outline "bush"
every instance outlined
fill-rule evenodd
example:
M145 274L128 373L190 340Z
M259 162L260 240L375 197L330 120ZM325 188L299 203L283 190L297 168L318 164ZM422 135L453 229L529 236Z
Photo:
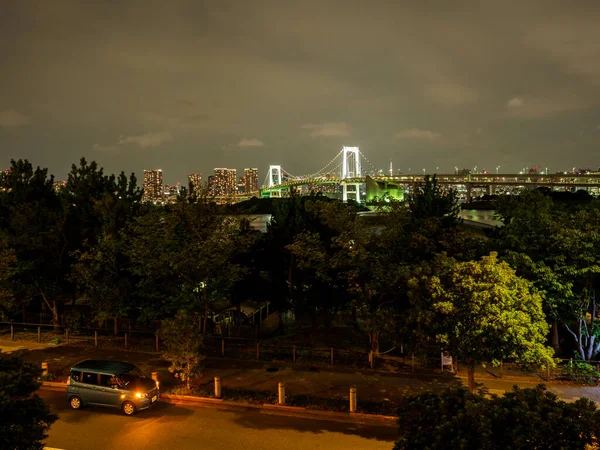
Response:
M47 437L51 425L57 420L57 416L51 413L48 405L35 393L41 384L37 381L41 374L41 369L31 364L23 362L20 358L0 353L0 448L15 450L40 450L44 448L42 441Z
M596 384L600 378L600 372L595 367L588 363L581 361L571 361L563 367L563 374L569 377L574 381L579 383L590 384Z
M57 378L56 377L54 373L49 373L45 375L43 375L38 379L41 381L53 381Z
M492 450L509 449L567 449L571 450L596 448L600 434L600 414L594 402L583 398L571 403L561 402L555 394L546 391L542 384L533 389L520 389L516 386L501 397L495 395L487 396L469 393L465 387L454 387L440 395L429 393L407 398L398 413L399 421L400 440L396 442L394 450L484 449Z

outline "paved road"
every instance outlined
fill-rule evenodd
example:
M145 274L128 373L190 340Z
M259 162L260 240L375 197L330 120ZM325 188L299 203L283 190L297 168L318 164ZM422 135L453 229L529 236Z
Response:
M40 396L50 403L52 410L59 415L59 420L52 426L49 437L45 443L48 447L67 450L124 449L144 450L173 448L178 450L197 449L209 450L216 449L239 450L262 449L268 450L307 449L391 449L396 435L396 429L392 427L372 426L270 415L254 410L246 411L184 406L160 403L153 409L141 412L133 417L127 417L117 410L90 407L79 411L72 410L67 406L64 392L40 391Z

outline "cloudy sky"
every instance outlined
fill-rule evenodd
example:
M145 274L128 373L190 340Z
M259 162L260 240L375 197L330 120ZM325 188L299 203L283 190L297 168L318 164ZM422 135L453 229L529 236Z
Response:
M330 162L343 145L358 146L370 162L364 166L388 169L390 157L397 171L453 171L455 166L513 172L536 164L555 170L600 166L600 1L425 1L379 0L0 0L0 165L7 167L11 158L26 158L62 179L81 156L97 161L108 172L140 172L145 168L162 168L167 182L185 181L188 172L210 173L214 167L259 167L261 181L270 164L280 164L291 174L313 173Z

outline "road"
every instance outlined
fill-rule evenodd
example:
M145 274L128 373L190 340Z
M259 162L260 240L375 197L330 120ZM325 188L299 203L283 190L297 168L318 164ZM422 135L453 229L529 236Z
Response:
M376 426L316 420L266 414L256 410L240 410L198 407L168 404L164 402L157 404L155 408L141 412L132 417L127 417L117 410L90 407L77 411L71 410L66 403L65 392L39 391L40 396L50 404L52 410L59 415L59 419L52 427L45 445L50 448L69 450L126 449L144 450L173 448L178 450L197 449L210 450L215 449L240 450L263 449L267 450L316 449L392 449L397 429L387 426Z

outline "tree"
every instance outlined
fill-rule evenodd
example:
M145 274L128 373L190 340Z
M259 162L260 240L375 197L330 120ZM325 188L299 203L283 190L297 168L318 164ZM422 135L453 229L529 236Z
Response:
M67 217L63 204L53 188L53 176L48 177L47 169L35 168L26 160L12 161L10 174L5 178L1 195L0 222L8 247L14 251L14 262L10 272L9 284L15 297L25 304L33 297L40 297L44 305L51 311L55 328L60 327L60 315L65 294L69 291L68 275L70 270L70 263L68 255L68 242L66 226Z
M2 448L17 450L44 449L42 442L48 435L48 431L58 417L51 413L48 405L34 392L39 388L40 384L37 380L41 373L40 369L29 363L23 363L21 359L0 353L0 436Z
M600 437L600 414L594 402L584 398L571 403L558 400L557 396L540 385L535 388L521 389L517 387L500 397L496 395L487 396L471 393L463 387L452 387L441 394L427 393L407 398L399 409L399 439L394 446L394 450L440 450L448 448L470 450L538 449L551 450L567 449L572 450L597 448Z
M442 255L430 266L417 273L409 281L410 295L413 302L412 318L429 341L439 344L457 357L467 361L469 390L474 391L474 370L477 363L488 361L495 363L503 360L510 359L529 365L554 365L552 357L553 351L544 345L548 328L542 309L542 300L539 294L533 292L529 282L517 276L507 263L498 261L496 252L477 261L459 262Z
M453 189L444 190L438 183L435 174L432 179L426 174L424 182L415 185L412 201L409 203L409 207L413 221L420 223L429 219L437 219L442 227L449 228L456 226L461 222L459 216L460 208L456 191Z
M114 332L117 333L117 318L129 316L135 320L140 313L134 310L139 303L139 296L135 287L138 279L130 272L130 262L124 251L125 246L120 236L103 233L95 246L84 252L74 252L77 262L72 269L72 278L78 287L84 298L89 301L95 320L103 321L112 318L114 319Z
M127 232L127 242L126 253L131 262L131 272L140 278L137 287L148 300L148 307L155 311L148 310L148 316L169 316L183 308L202 314L204 318L202 326L204 333L208 332L207 322L213 300L227 296L235 284L245 274L245 269L234 261L235 256L248 250L257 235L241 220L218 213L213 205L180 201L168 207L151 209L149 213L136 218Z
M202 362L205 358L202 353L203 345L203 337L200 331L200 318L184 310L178 312L174 318L163 320L161 326L160 332L164 340L165 350L163 353L164 358L171 362L169 369L177 378L186 383L187 390L190 390L192 379L200 373L202 369Z
M287 247L297 259L299 268L312 271L323 284L331 286L341 285L350 296L350 304L358 316L364 320L372 351L378 353L380 332L385 328L386 319L392 318L398 291L399 281L404 274L405 265L393 261L386 241L374 228L367 225L356 213L354 209L338 203L309 203L306 208L319 218L328 232L324 233L306 231L297 235L294 243ZM348 305L347 301L337 306Z
M552 344L558 351L558 323L562 324L574 341L580 357L587 360L593 359L600 350L600 322L596 292L600 283L600 209L596 203L579 207L567 209L555 203L540 191L523 191L519 197L501 200L498 204L497 214L506 225L495 231L493 238L495 247L500 249L502 257L517 270L517 274L531 280L536 288L544 297L544 310L553 323Z
M0 258L0 320L5 320L15 308L15 300L11 285L11 279L12 271L16 262L16 258L14 249L8 247L8 243L5 234L0 231Z

